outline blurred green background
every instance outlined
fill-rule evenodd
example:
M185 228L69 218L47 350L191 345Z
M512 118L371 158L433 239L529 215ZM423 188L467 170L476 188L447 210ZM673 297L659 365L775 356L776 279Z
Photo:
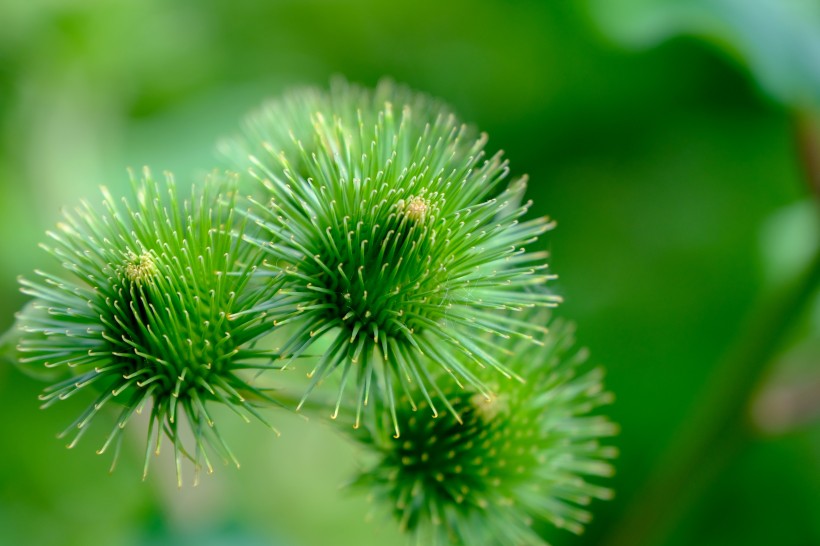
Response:
M16 276L55 265L36 246L64 208L85 198L97 203L101 184L122 193L128 179L124 167L170 169L184 182L219 164L214 145L221 136L235 132L244 113L265 98L297 84L325 85L335 73L369 86L385 75L447 100L466 119L489 133L491 147L504 148L516 174L529 173L535 213L556 217L560 227L540 243L551 251L558 290L567 300L558 313L577 322L579 339L608 370L608 385L618 396L609 413L622 425L615 501L594 506L595 520L583 537L550 532L553 544L601 544L635 522L634 510L655 467L675 463L681 430L704 400L701 394L715 371L744 341L747 320L762 299L795 276L818 246L820 230L799 148L820 112L820 5L814 0L584 0L575 2L471 0L397 2L322 0L179 0L5 0L0 7L0 331L7 330L25 299L17 290ZM356 451L324 426L288 416L272 416L284 433L278 440L255 425L239 425L226 431L243 469L220 468L196 488L176 489L168 454L144 484L140 479L142 430L133 431L115 474L108 476L108 460L94 454L107 428L100 423L72 452L54 438L85 399L40 412L36 396L42 386L5 364L0 372L0 545L402 545L393 524L364 500L339 488L358 464ZM793 324L762 378L748 413L754 433L692 494L666 500L671 516L666 530L641 545L820 545L820 299L816 288L786 316ZM722 454L699 453L705 469Z

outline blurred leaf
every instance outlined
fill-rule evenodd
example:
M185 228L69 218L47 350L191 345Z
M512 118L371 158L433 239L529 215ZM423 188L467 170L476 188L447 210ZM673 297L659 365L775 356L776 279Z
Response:
M816 203L811 200L806 200L785 207L777 211L768 218L762 227L760 243L764 273L769 284L776 284L793 276L807 265L820 244L820 220Z
M680 34L700 37L715 44L745 64L763 89L778 101L794 106L812 105L820 108L820 2L812 0L591 0L592 12L605 32L623 44L634 47L649 47Z

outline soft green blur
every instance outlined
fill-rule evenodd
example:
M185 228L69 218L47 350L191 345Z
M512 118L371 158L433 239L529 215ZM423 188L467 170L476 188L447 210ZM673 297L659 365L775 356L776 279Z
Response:
M556 217L560 227L545 239L565 302L557 313L578 323L578 337L608 370L608 385L618 396L610 414L622 427L615 501L594 506L595 520L583 537L552 532L553 544L598 544L615 527L695 405L710 373L738 340L758 298L797 273L818 245L820 231L797 148L795 121L820 111L820 6L810 0L582 0L577 2L476 0L394 2L323 0L179 0L8 0L0 5L0 333L8 328L25 299L18 291L16 277L56 265L37 246L64 208L86 199L98 203L100 184L119 193L128 181L125 167L173 170L180 181L190 181L221 162L214 149L220 136L236 132L242 115L266 97L298 84L326 85L333 74L371 86L384 75L449 101L462 117L489 133L491 146L504 148L516 174L529 173L535 213ZM43 385L5 364L0 369L0 545L206 545L359 546L403 544L392 520L341 487L357 465L357 452L325 426L283 414L270 415L284 433L278 440L261 426L238 424L226 432L243 465L241 470L220 467L198 487L177 490L168 452L146 482L139 481L143 430L133 430L115 474L107 475L109 460L94 454L106 430L100 424L71 452L55 436L87 400L73 400L40 412L36 396ZM678 517L664 545L820 545L820 298L815 290L749 412L760 432ZM799 396L807 399L794 416L783 408Z

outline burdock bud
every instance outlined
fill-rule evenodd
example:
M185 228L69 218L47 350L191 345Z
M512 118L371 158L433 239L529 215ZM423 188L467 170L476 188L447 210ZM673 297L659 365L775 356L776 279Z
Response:
M249 118L245 137L226 144L224 148L262 184L265 194L252 214L259 228L249 239L267 252L264 273L274 278L278 289L261 308L293 331L280 350L292 362L322 338L324 350L310 374L309 392L333 372L341 373L334 416L338 413L346 387L353 386L357 427L363 408L374 398L385 400L387 410L394 415L401 394L418 388L434 416L442 406L459 416L441 387L453 383L490 397L492 388L479 372L487 367L496 370L500 379L517 377L517 373L493 355L492 346L502 340L521 337L531 341L538 327L516 318L515 312L534 307L554 306L560 299L546 291L545 254L525 249L554 225L546 218L524 219L530 204L524 201L525 177L507 183L509 169L500 152L486 155L487 137L460 122L446 106L428 97L385 82L369 91L340 81L327 92L311 89L299 90L269 103ZM394 433L399 436L399 419L393 418Z
M233 181L223 182L211 179L188 200L181 200L170 174L164 184L155 182L146 170L144 181L133 180L134 198L119 203L104 189L104 212L86 204L66 217L49 236L51 243L42 246L62 263L63 272L58 275L37 271L37 280L21 279L22 291L35 299L18 315L18 361L28 369L39 366L61 373L63 379L46 388L41 397L45 408L72 396L97 396L63 433L74 447L103 408L120 407L116 424L98 452L114 451L115 464L126 424L146 407L150 412L144 471L147 475L151 451L159 452L161 436L167 435L174 448L179 484L183 457L192 460L198 477L201 466L212 472L210 451L225 461L237 461L217 429L208 407L215 403L224 404L248 421L248 415L260 418L255 403L272 401L265 392L252 386L246 374L270 368L273 356L250 345L270 329L262 315L242 313L258 306L264 292L252 285L252 273L258 262L258 250L240 241L244 222L235 220ZM191 432L190 445L183 445L183 425Z
M612 396L602 388L602 370L579 370L586 352L574 352L571 328L557 323L542 339L545 345L538 347L530 344L514 346L507 357L509 367L528 378L527 383L499 382L491 398L480 393L446 392L461 421L448 414L434 420L419 415L410 404L399 404L397 416L403 435L395 440L385 423L377 423L368 431L353 436L372 449L376 463L364 468L354 483L369 492L375 508L391 511L401 528L422 544L505 545L535 545L548 543L541 535L549 525L580 533L591 517L586 507L594 499L609 499L612 491L593 482L614 472L608 461L616 455L615 448L599 444L599 439L615 434L616 428L606 417L594 414L596 408L611 401Z

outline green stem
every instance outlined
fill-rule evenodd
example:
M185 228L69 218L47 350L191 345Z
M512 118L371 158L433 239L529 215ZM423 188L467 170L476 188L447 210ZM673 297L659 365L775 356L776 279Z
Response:
M789 283L782 286L764 299L748 322L739 342L717 369L683 429L676 437L657 469L615 528L605 536L604 546L632 546L661 544L692 503L752 438L752 429L748 414L749 403L787 334L791 331L820 283L820 248L818 248L806 269ZM797 140L808 188L820 202L820 132L812 116L797 115Z
M607 534L605 546L631 546L660 544L692 502L713 480L733 457L752 437L748 414L749 401L773 358L820 283L820 248L809 265L801 275L766 298L748 323L740 342L716 371L705 392L698 400L696 409L682 432L678 434L657 471L613 531Z

